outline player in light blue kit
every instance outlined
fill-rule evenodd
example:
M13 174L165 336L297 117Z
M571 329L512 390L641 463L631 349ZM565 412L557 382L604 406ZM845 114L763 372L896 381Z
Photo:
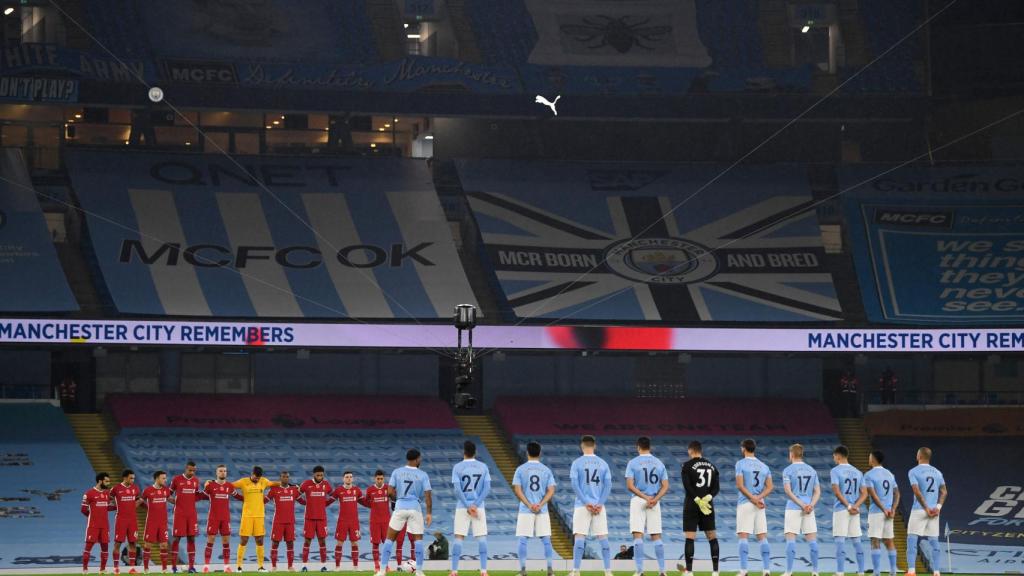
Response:
M463 452L464 460L454 465L452 473L452 481L457 502L454 518L454 540L451 552L451 576L457 576L460 558L463 550L464 540L471 530L478 543L481 575L487 576L487 527L484 501L491 488L491 479L488 467L483 463L475 459L476 445L468 440L464 443Z
M796 554L796 536L801 533L808 543L812 565L812 575L818 575L819 546L816 537L817 530L815 508L821 497L821 490L817 472L803 461L805 448L800 444L793 444L789 449L789 459L791 464L784 469L783 474L784 491L787 497L784 525L786 544L786 576L791 576Z
M666 576L664 545L661 539L662 529L662 520L660 502L669 489L668 473L662 461L651 454L651 441L649 437L644 436L637 439L638 456L628 462L625 474L627 488L633 495L630 502L630 527L634 540L634 560L636 564L636 576L642 576L645 557L643 535L648 534L653 542L660 576Z
M897 569L897 555L894 539L894 515L900 500L900 493L893 474L882 466L885 454L876 450L869 455L869 464L871 468L864 476L864 481L869 497L868 534L871 544L871 554L873 571L876 576L881 574L881 544L884 540L887 549L891 576L895 576Z
M419 468L422 460L420 452L415 449L409 449L406 456L407 465L393 471L388 483L388 492L391 499L395 502L394 511L391 516L385 543L381 548L381 560L380 569L375 576L386 576L396 537L404 526L411 541L421 541L424 531L432 522L432 497L429 476ZM424 547L419 544L416 548L416 576L425 576L422 570L424 558ZM421 505L425 507L426 513L424 517Z
M554 576L553 565L554 552L551 542L551 523L547 504L554 497L556 484L554 476L550 469L540 462L541 446L538 442L528 442L527 447L528 461L517 468L512 483L514 492L520 502L517 521L516 534L518 538L518 553L520 568L520 576L527 576L526 567L528 538L540 538L543 543L548 576Z
M863 474L856 468L848 463L849 449L841 444L834 449L833 456L836 466L830 471L830 480L832 491L836 498L833 510L833 533L836 549L836 576L843 576L846 558L845 544L847 538L852 538L854 546L859 576L863 576L865 569L865 557L861 537L860 510L867 498L867 491L863 479Z
M767 529L766 506L765 499L774 489L770 468L755 456L756 444L753 439L746 439L741 442L741 453L744 457L735 464L736 483L738 491L737 516L736 529L738 538L740 569L738 576L746 576L748 564L749 548L748 536L754 533L759 541L764 575L770 575L770 546L766 538Z
M596 447L596 439L592 436L586 435L581 438L580 448L583 455L571 464L570 477L575 496L573 522L574 543L573 554L573 569L569 576L579 576L587 536L596 536L600 543L605 575L611 576L611 549L607 538L608 532L607 512L604 506L610 494L612 478L609 466L604 460L595 455Z
M939 516L948 494L942 473L930 464L932 453L931 448L923 447L917 451L916 457L918 464L908 474L914 496L914 500L908 524L907 555L907 576L914 576L918 544L918 539L922 537L929 539L931 546L931 564L933 568L933 576L939 576L938 566L940 561Z

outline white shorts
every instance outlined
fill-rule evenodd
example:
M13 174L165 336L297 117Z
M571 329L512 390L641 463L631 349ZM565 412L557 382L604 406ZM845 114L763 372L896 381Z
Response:
M858 538L862 536L861 523L861 514L852 515L845 509L843 510L835 510L833 513L833 520L832 533L833 537L845 537Z
M767 532L766 509L759 509L756 505L751 502L746 502L737 506L736 517L736 532L759 535Z
M662 517L661 513L660 502L652 508L647 508L647 501L637 496L632 496L630 503L630 514L629 521L630 531L643 534L654 535L662 533Z
M573 534L580 534L586 536L608 536L608 531L607 510L603 506L600 513L596 515L590 513L586 507L578 507L574 509L572 528Z
M933 517L929 517L924 509L913 509L911 512L907 529L908 534L927 537L938 537L940 524L939 520L939 516Z
M466 537L472 530L472 536L477 537L487 536L487 526L485 510L479 507L477 511L477 517L473 518L465 508L457 508L454 517L454 535Z
M517 537L538 538L551 537L551 525L550 516L547 512L542 514L526 513L520 512L517 517L516 534Z
M870 539L894 539L894 526L892 518L887 518L885 514L881 512L868 514L868 529L867 533Z
M390 530L401 531L404 526L408 534L421 535L424 533L424 519L421 510L413 510L407 509L403 510L393 510L389 524Z
M802 510L788 509L785 510L784 533L789 534L797 534L804 535L817 533L816 516L813 512L810 514L804 514Z

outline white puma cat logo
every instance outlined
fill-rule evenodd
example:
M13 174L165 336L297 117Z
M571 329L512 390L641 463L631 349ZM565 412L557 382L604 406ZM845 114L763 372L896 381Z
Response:
M556 108L556 102L560 99L560 95L556 96L555 101L549 101L544 97L538 94L535 99L535 103L539 103L549 107L552 111L555 116L559 115L558 114Z

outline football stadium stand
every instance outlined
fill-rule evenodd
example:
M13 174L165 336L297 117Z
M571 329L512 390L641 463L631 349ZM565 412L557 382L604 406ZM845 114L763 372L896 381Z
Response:
M912 502L907 472L916 465L915 456L920 446L932 449L931 464L942 472L949 491L949 497L941 513L941 539L950 541L950 554L939 559L937 567L931 560L929 546L921 546L921 556L938 570L949 571L948 561L951 557L955 571L969 573L1018 571L1021 565L1019 543L1024 536L1021 517L1024 512L1024 493L1019 476L1019 464L1024 458L1021 440L1024 435L1024 408L948 408L932 410L891 410L870 413L865 419L874 447L886 453L886 466L894 473L904 495L902 505L904 517L908 517Z
M47 403L1 403L0 408L0 438L4 439L0 457L0 482L4 487L0 494L0 536L5 551L0 557L0 568L38 567L80 563L85 521L79 510L82 494L94 485L94 473L67 420L60 409Z
M275 479L280 470L289 470L297 484L310 476L312 467L323 464L332 485L339 484L344 470L352 470L360 488L372 483L375 470L384 469L387 475L403 464L406 449L414 447L423 452L423 469L430 475L434 500L434 521L427 534L439 530L451 537L455 498L451 481L451 467L461 460L462 443L469 438L478 445L478 459L491 466L492 492L487 501L489 557L506 557L516 551L515 524L517 509L512 491L479 438L464 436L446 404L435 398L399 397L265 397L135 395L110 397L108 406L122 429L114 448L124 461L143 476L158 468L176 475L190 458L197 463L199 477L210 479L217 464L227 464L231 480L247 476L253 465L263 466L269 479ZM359 552L364 562L373 562L367 530ZM338 506L331 507L329 525L333 529ZM368 526L368 509L360 509L361 523ZM233 503L233 519L239 519L240 502ZM476 553L472 542L466 548L466 556Z
M787 466L788 446L796 442L805 445L805 461L818 471L823 495L816 514L820 541L830 544L821 549L822 567L831 563L831 507L834 500L828 487L833 447L839 443L835 426L823 404L811 401L760 400L755 404L745 405L723 400L615 399L506 398L496 403L495 410L506 432L513 437L524 459L526 442L537 440L543 445L542 459L555 473L560 487L553 504L566 526L571 526L574 500L568 475L572 461L580 455L579 440L582 434L595 434L598 442L597 455L605 458L612 470L614 484L608 506L610 538L615 542L629 543L629 498L623 474L628 461L636 455L635 439L642 434L653 438L652 453L662 459L670 473L670 493L664 500L663 514L667 558L682 557L684 540L680 529L684 502L679 468L687 459L687 445L694 439L703 443L704 455L718 466L722 492L715 498L716 522L721 544L722 570L738 569L735 533L736 490L733 464L740 459L739 442L749 436L758 442L757 456L771 468L776 488L768 500L768 532L772 550L772 570L784 571L784 539L782 534L785 500L780 472ZM696 558L708 558L707 547L698 542ZM797 561L802 570L811 568L802 551ZM752 559L755 568L760 564Z
M32 181L21 150L14 148L4 148L0 153L0 266L4 279L0 284L0 311L31 313L75 311L78 306L66 279L54 245L55 236L47 227L45 218L32 186Z

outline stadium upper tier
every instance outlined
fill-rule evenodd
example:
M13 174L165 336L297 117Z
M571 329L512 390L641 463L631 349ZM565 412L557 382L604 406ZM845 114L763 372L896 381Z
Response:
M811 91L813 78L829 60L827 34L816 34L813 42L797 33L801 24L782 6L754 0L725 3L708 0L662 0L640 3L558 0L488 0L452 3L378 3L308 0L298 11L287 1L199 3L177 0L142 4L128 0L80 0L72 3L64 26L78 35L78 24L95 40L87 51L49 44L45 58L32 55L12 60L12 68L29 71L39 66L65 71L104 94L126 98L125 83L160 84L177 106L221 102L236 108L280 104L279 91L289 91L291 103L302 109L338 109L323 93L333 93L375 107L382 101L361 95L379 93L450 92L496 96L554 91L561 94L673 96L714 93L801 93ZM847 49L850 73L911 31L920 18L917 2L894 6L873 1L842 11L814 6L823 13L811 19L820 32L833 25L846 42L833 42L834 50ZM851 91L901 92L919 88L913 74L917 43L887 54L871 74L858 79ZM425 96L394 100L387 105L412 110L426 106L453 112L473 113L479 104L454 98L437 99ZM518 115L531 105L528 101L485 107L492 114ZM845 54L837 54L841 79ZM565 114L586 114L582 107Z
M94 473L69 423L60 409L48 404L20 404L0 404L0 437L3 443L0 452L0 482L4 487L0 516L0 539L3 549L0 559L0 568L42 567L75 562L76 555L80 563L85 520L80 511L81 495L94 485Z
M96 301L93 290L72 294L62 270L72 271L75 286L94 283L104 306L92 306L91 315L111 309L126 315L240 318L448 319L455 304L488 302L482 322L639 323L854 323L940 325L1014 325L1023 319L1017 282L1019 217L1024 174L1019 166L904 167L864 164L836 167L793 164L720 165L464 159L445 165L446 185L435 187L424 163L410 159L349 157L237 156L240 166L219 155L76 149L67 151L71 194L86 213L84 236L61 246L66 256L86 261L73 267L59 261L39 205L24 186L0 196L0 242L18 243L34 256L0 262L8 282L0 283L0 309L18 314L76 310L75 298ZM849 241L842 254L827 253L813 195L833 180L844 193L840 221ZM4 178L25 174L24 161L16 153L6 155ZM1003 241L963 241L967 235L995 233ZM861 290L836 288L857 276ZM451 231L455 222L461 231L458 245Z

